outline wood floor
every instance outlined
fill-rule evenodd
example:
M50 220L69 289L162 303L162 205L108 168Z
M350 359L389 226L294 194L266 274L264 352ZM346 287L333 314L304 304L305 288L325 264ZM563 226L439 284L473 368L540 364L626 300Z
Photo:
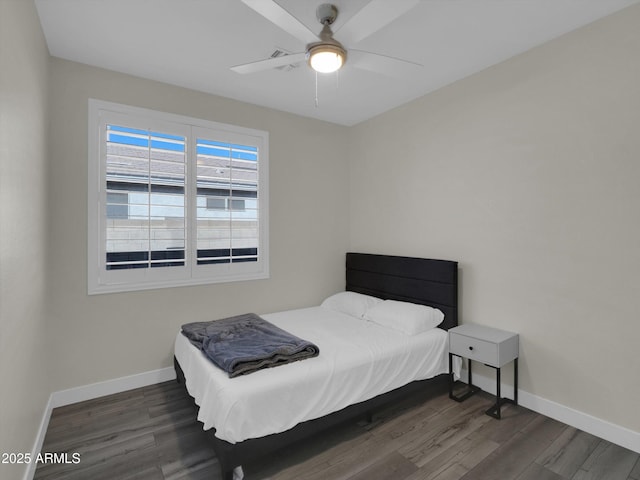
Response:
M455 480L566 480L640 480L640 463L638 454L595 437L521 407L507 406L503 408L503 419L498 421L484 414L491 402L491 396L481 393L460 404L453 401L444 393L412 399L375 413L372 423L351 422L264 460L244 467L245 479L301 480ZM42 452L68 453L69 464L39 463L35 476L37 480L79 479L108 480L220 480L218 465L201 427L195 420L195 408L182 387L174 381L151 386L55 409L52 415ZM80 463L71 463L74 453L79 454Z

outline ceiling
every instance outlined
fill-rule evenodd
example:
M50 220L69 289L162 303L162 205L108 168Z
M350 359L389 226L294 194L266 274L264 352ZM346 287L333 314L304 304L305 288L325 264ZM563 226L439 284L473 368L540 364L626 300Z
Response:
M231 66L268 58L277 49L294 53L304 51L306 46L238 0L35 0L50 54L58 57L343 125L353 125L495 64L635 3L640 0L422 0L411 10L355 44L347 47L405 59L423 66L393 70L392 76L368 70L366 65L349 62L336 74L318 74L316 106L316 75L304 62L293 68L276 69L245 75L230 71ZM324 0L276 0L280 5L316 34L322 27L315 17L315 8ZM367 4L370 0L333 0L340 13L333 27L336 39L340 41L340 26Z

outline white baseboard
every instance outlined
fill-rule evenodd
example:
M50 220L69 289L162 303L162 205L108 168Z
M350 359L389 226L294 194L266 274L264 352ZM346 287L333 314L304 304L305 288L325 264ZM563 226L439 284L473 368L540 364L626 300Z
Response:
M108 395L122 392L175 379L176 375L172 367L165 368L129 376L60 391L53 392L50 396L43 415L34 445L31 458L35 458L41 452L52 411L55 408ZM35 462L31 462L23 478L25 480L32 480L37 466Z
M519 389L518 394L518 404L536 412L606 440L640 454L640 433L606 421L546 399L540 397ZM474 371L473 376L473 383L484 391L496 395L496 382L495 377L491 378L479 374ZM513 399L513 386L501 384L501 396ZM467 370L462 370L462 382L467 380Z
M71 404L133 389L168 381L176 378L175 371L171 366L166 368L155 370L138 374L83 386L55 392L51 396L51 403L53 408Z
M42 418L40 424L32 451L31 456L32 459L37 457L38 453L41 452L42 447L48 427L49 422L53 408L52 403L52 394L50 396ZM37 463L32 461L28 465L24 475L23 480L32 480L35 474Z

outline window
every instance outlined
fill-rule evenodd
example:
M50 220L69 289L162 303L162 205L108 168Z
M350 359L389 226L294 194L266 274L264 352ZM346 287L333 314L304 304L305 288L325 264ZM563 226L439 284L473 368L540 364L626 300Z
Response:
M129 198L128 193L107 192L107 210L106 214L108 219L128 218L129 212L128 206L129 202Z
M89 294L264 278L268 278L268 169L268 134L264 132L94 100L89 102Z
M228 210L232 209L236 211L245 211L245 200L241 199L228 199L217 197L212 196L208 196L206 200L206 208L210 210Z

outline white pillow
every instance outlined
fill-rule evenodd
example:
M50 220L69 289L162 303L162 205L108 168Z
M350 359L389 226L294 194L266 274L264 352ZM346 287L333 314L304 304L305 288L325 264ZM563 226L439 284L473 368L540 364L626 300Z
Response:
M414 335L435 328L444 320L444 313L438 309L427 306L410 303L391 300L386 300L377 304L366 312L364 319L389 328L397 330L408 335Z
M366 311L377 304L382 302L383 300L379 298L350 291L345 291L333 295L329 297L322 302L321 306L335 311L344 313L358 318L362 318Z

